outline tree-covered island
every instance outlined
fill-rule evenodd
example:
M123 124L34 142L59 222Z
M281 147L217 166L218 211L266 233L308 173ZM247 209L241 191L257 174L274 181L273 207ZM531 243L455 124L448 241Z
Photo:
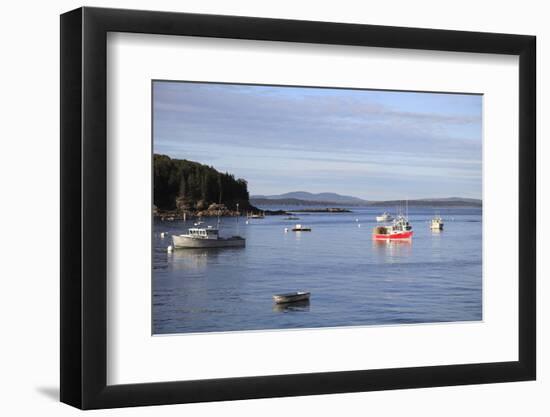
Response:
M154 154L153 169L154 193L154 214L162 217L166 216L183 217L182 215L203 217L216 216L233 216L250 213L259 213L258 209L250 204L247 181L243 179L237 179L230 173L222 173L210 166L183 159L174 159L166 155Z

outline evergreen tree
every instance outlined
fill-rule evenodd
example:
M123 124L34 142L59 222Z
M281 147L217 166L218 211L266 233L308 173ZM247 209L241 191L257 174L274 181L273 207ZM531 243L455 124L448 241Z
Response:
M188 160L173 159L165 155L155 154L153 164L154 198L154 204L160 210L172 210L176 208L176 198L185 198L189 205L194 206L202 199L207 205L220 202L230 209L234 209L237 202L242 210L251 209L246 181L242 179L235 179L235 176L227 172L221 173L212 167Z

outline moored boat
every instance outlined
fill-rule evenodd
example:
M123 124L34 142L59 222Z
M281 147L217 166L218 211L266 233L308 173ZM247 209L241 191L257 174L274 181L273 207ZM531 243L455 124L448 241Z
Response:
M437 231L443 230L444 223L441 217L440 216L436 216L431 220L431 224L430 226L431 230L439 230Z
M252 219L264 219L265 217L265 213L263 212L259 212L261 213L249 213L247 214L247 218Z
M388 212L384 212L382 215L376 216L377 223L378 222L388 222L393 220L393 218Z
M394 220L392 225L384 226L378 226L373 229L373 239L380 240L394 240L411 239L413 235L412 227L409 223L407 218L403 216L399 216Z
M309 300L310 296L310 292L296 291L298 292L293 292L273 295L273 299L276 304L290 303Z
M307 231L311 231L312 229L308 227L306 227L300 224L296 224L294 228L291 229L291 230L296 232Z
M235 236L224 238L219 236L219 230L210 225L206 227L197 227L189 228L187 234L173 235L172 238L173 245L175 249L192 248L211 248L234 247L245 247L246 240L240 236Z

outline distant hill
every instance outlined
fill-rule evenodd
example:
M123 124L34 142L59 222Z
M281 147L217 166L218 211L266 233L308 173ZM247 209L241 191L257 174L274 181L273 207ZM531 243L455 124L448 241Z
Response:
M313 201L290 198L273 199L267 198L257 198L255 197L250 199L251 204L258 206L314 206L325 207L348 206L364 206L368 205L368 201L362 204L356 203L352 204L343 202L325 201Z
M278 195L257 195L251 196L251 200L275 200L279 203L283 200L287 200L289 201L288 205L293 204L298 200L302 202L329 203L337 203L343 205L363 205L368 203L368 201L352 196L341 195L336 193L325 192L321 193L313 193L302 191L298 191L294 192L290 192Z
M403 206L406 200L392 200L380 201L364 200L356 197L341 195L334 193L319 193L315 194L301 191L275 195L255 195L250 198L251 205L260 206L322 206L326 207L347 206ZM429 198L408 200L408 206L440 207L482 207L482 201L478 199L454 197L446 198Z

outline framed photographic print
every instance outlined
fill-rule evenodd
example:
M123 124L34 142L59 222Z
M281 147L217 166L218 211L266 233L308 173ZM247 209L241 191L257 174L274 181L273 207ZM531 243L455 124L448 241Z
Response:
M61 401L85 409L531 380L536 376L535 253L535 37L526 36L243 17L89 8L82 8L61 15L61 241Z

